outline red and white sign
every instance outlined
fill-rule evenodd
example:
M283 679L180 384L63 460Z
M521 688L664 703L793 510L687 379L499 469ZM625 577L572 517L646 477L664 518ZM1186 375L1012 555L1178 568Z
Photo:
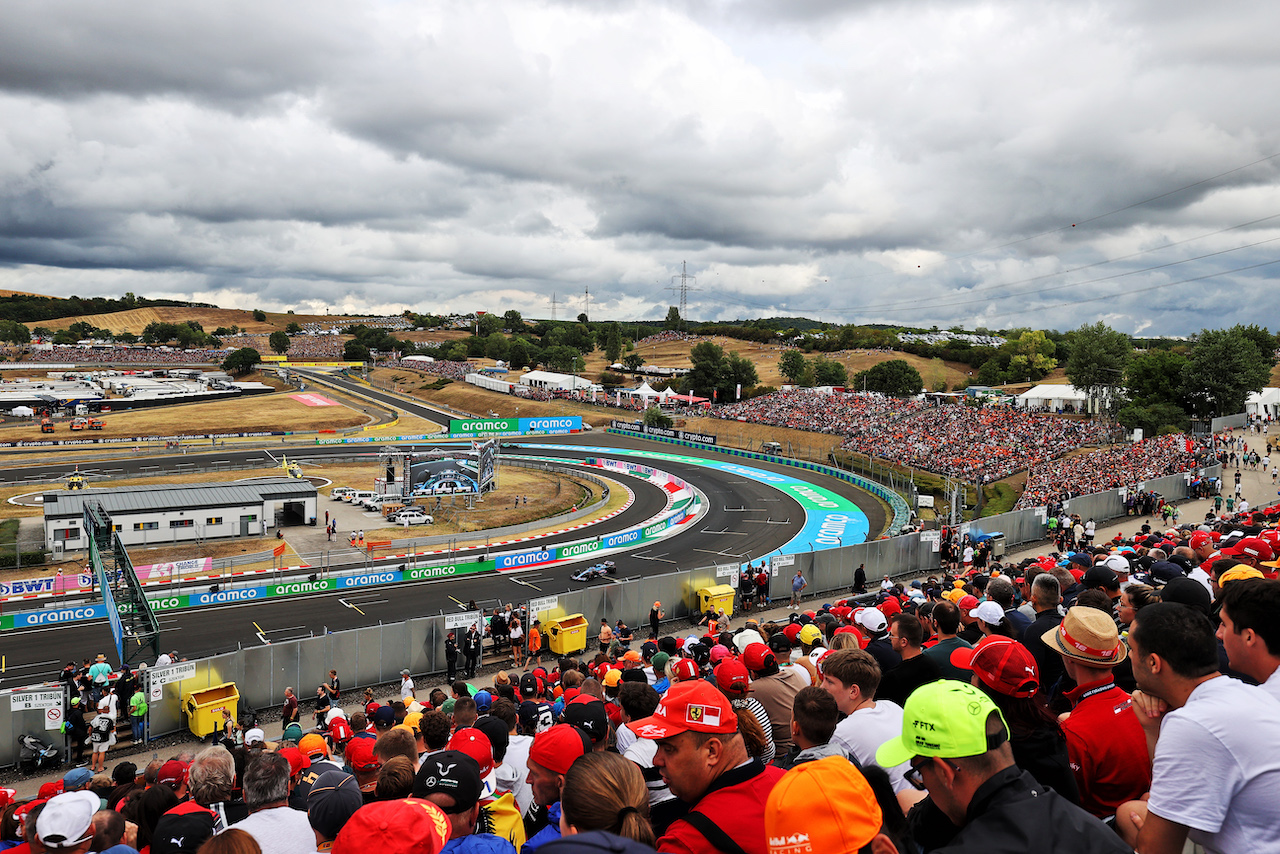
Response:
M342 405L337 402L322 395L311 393L297 394L290 395L291 398L307 406L337 406Z

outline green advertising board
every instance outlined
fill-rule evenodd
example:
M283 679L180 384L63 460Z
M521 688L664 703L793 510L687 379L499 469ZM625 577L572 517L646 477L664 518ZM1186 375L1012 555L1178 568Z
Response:
M450 434L517 433L519 429L519 418L476 418L474 419L451 419L449 429Z

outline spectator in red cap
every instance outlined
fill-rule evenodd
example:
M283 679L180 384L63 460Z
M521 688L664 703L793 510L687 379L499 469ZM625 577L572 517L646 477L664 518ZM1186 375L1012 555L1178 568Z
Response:
M450 826L448 819L439 807L429 801L411 798L368 804L355 812L339 833L331 850L332 854L366 854L371 851L380 854L439 854L449 837Z
M187 764L176 759L171 759L164 763L159 770L157 782L169 786L181 800L187 797L188 768Z
M380 768L382 763L374 754L375 738L354 737L348 742L345 752L345 757L347 764L358 783L366 803L372 802Z
M1062 656L1067 674L1078 686L1065 694L1074 709L1060 723L1067 740L1068 755L1080 794L1080 805L1095 816L1105 819L1113 815L1123 802L1137 799L1151 787L1150 758L1144 733L1133 709L1130 695L1117 686L1113 677L1113 669L1127 658L1127 649L1121 641L1115 622L1100 610L1080 606L1070 609L1061 624L1043 639Z
M725 695L705 681L674 685L652 716L631 725L638 736L659 742L654 762L671 791L691 808L688 814L672 823L658 842L658 850L675 854L711 854L736 850L733 846L747 854L767 854L763 816L768 794L783 774L782 770L749 758L738 725L738 717Z
M715 683L730 701L735 710L742 709L750 712L760 726L764 741L764 745L758 756L764 764L771 764L776 756L776 747L773 741L771 723L766 709L759 701L749 695L750 690L750 679L748 670L740 661L731 658L721 662L714 670Z
M1232 557L1238 562L1254 568L1262 569L1261 564L1274 560L1275 556L1269 543L1263 537L1249 536L1240 540L1232 546L1224 547L1221 551L1222 555Z
M780 668L775 654L764 644L752 643L745 648L741 661L751 674L751 692L768 713L773 741L777 752L784 753L789 750L792 744L790 731L794 698L798 692L809 684L808 676L801 670L792 666Z
M566 773L575 760L591 750L591 738L571 724L559 724L535 735L528 759L528 780L532 788L535 802L548 810L548 825L529 838L521 849L521 854L530 854L543 844L560 837L560 799Z
M955 666L973 671L971 678L972 684L983 690L1001 712L1009 727L1009 741L1016 762L1042 785L1051 788L1073 804L1079 804L1079 791L1069 763L1065 736L1057 719L1039 694L1039 682L1036 662L1023 645L1002 636L990 636L976 648L955 651L952 655Z
M961 626L957 636L972 646L982 640L983 634L976 618L972 613L977 608L979 603L977 597L970 594L963 596L955 603L959 610Z

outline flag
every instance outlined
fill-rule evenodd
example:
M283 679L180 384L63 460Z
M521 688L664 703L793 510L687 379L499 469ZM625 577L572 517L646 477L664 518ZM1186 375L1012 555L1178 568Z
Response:
M276 558L282 556L285 552L287 547L286 544L282 543L273 549L273 554Z
M742 387L739 382L736 386L735 400L740 400L741 398Z

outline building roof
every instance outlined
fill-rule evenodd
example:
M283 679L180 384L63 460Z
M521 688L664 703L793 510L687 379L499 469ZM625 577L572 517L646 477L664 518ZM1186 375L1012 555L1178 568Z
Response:
M97 501L109 515L154 512L177 509L193 509L252 505L271 500L300 500L317 495L315 485L304 479L282 477L227 483L158 484L154 486L142 486L55 491L43 494L44 517L80 517L86 501Z
M1016 396L1019 400L1032 400L1055 399L1075 401L1082 401L1087 400L1087 394L1068 384L1038 384L1027 391Z

